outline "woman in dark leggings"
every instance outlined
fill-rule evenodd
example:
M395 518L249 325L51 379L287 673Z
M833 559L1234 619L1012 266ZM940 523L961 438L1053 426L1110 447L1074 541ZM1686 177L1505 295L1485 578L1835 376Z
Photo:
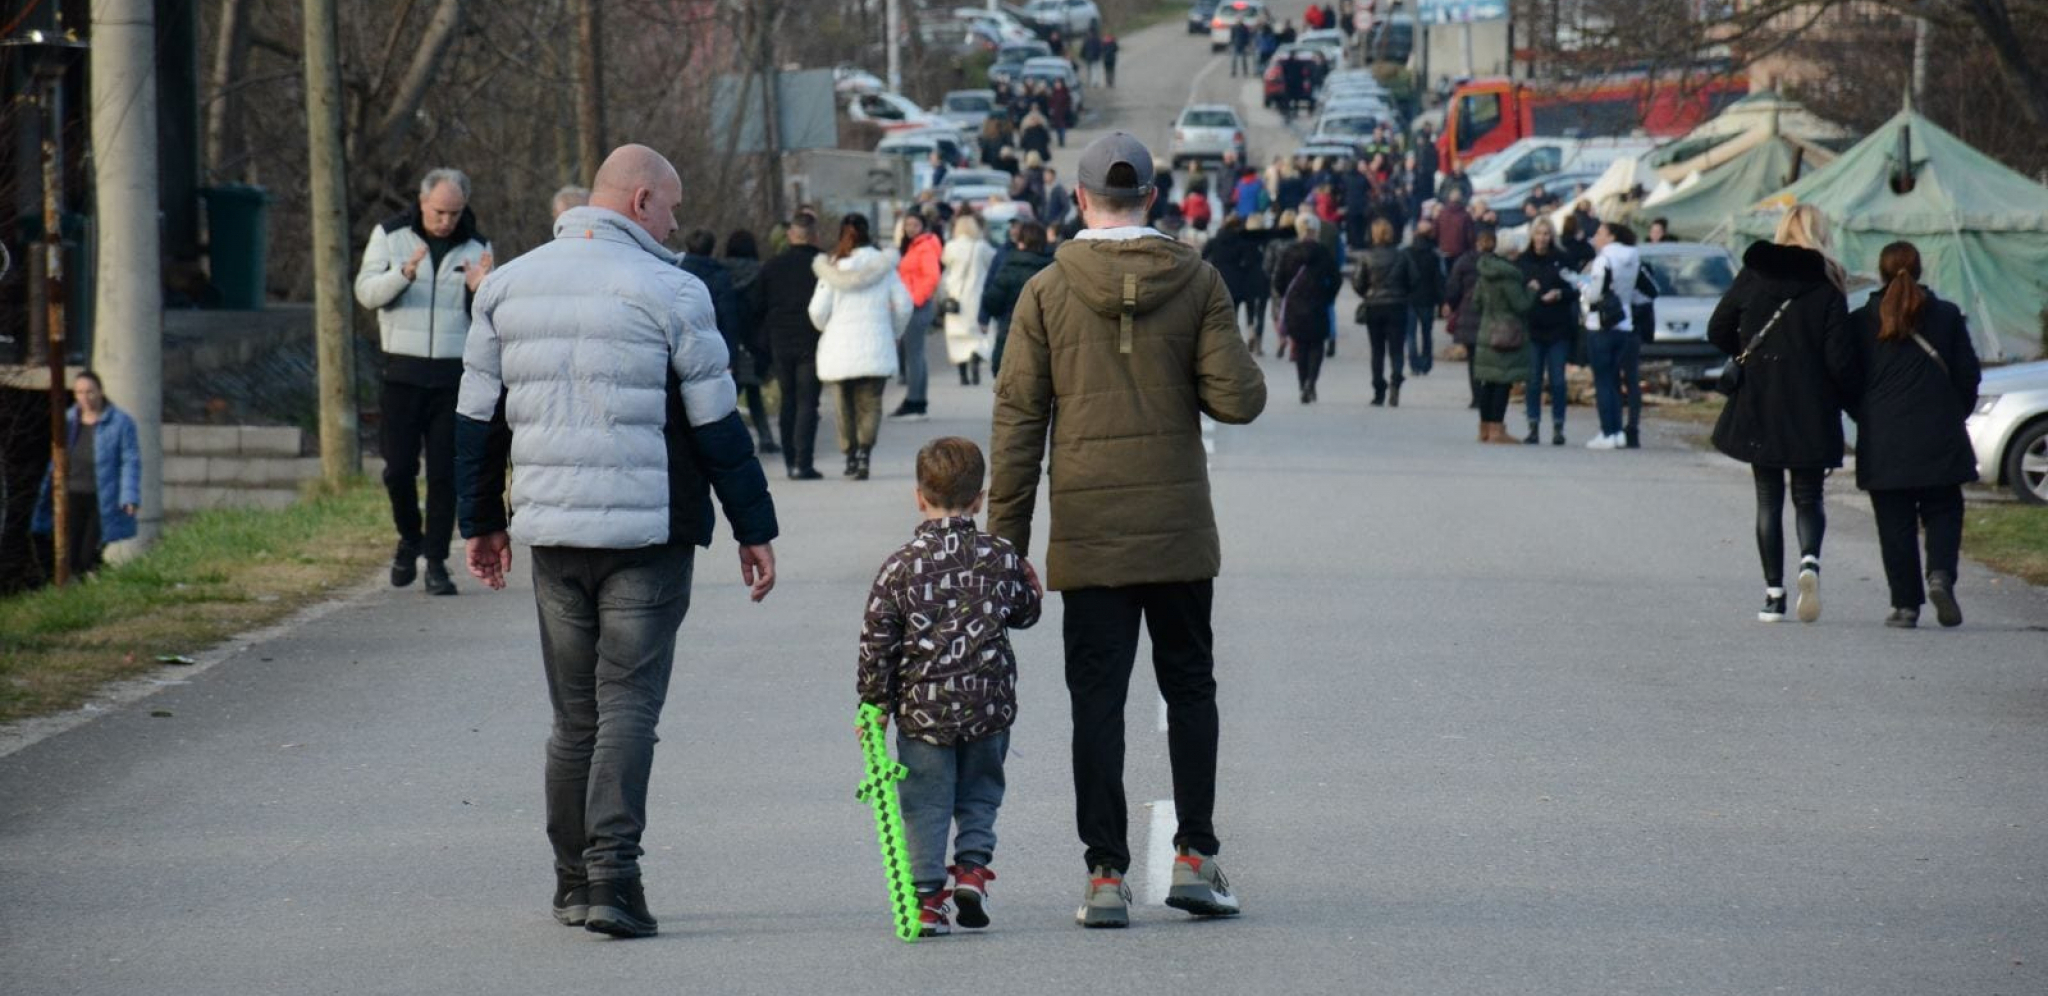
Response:
M1726 455L1752 465L1757 497L1756 531L1767 596L1758 618L1773 623L1786 614L1782 518L1788 479L1801 555L1795 611L1801 622L1814 622L1820 615L1819 572L1825 525L1823 486L1827 472L1842 465L1845 444L1840 418L1860 387L1856 349L1848 320L1841 267L1830 256L1825 217L1808 204L1789 209L1773 242L1757 242L1744 254L1744 267L1708 322L1708 337L1741 367L1741 384L1724 408L1713 433L1714 445Z

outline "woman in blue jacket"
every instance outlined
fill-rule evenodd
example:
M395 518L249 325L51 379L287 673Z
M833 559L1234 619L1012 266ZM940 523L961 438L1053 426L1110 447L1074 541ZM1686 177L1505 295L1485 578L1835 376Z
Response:
M73 575L83 575L98 569L105 544L135 537L140 496L141 463L135 420L107 400L99 376L86 370L74 380L73 392L76 403L68 412L67 521L68 564ZM51 475L46 469L32 526L36 535L51 535L54 531Z

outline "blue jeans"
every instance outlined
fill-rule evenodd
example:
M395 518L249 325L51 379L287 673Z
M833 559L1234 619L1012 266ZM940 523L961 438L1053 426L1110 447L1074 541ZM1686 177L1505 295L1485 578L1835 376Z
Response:
M898 785L915 885L921 893L941 890L947 881L947 833L957 821L958 829L953 841L954 864L989 865L996 842L995 819L1006 789L1004 767L1009 737L1008 730L983 739L939 746L901 735L897 736L898 759L907 770L907 777Z
M655 734L672 670L677 631L689 607L695 548L686 541L628 550L534 547L531 555L543 661L553 713L553 730L546 744L544 786L547 833L553 845L558 874L595 881L637 879Z
M1639 425L1641 407L1640 388L1640 340L1634 331L1617 329L1590 332L1588 350L1596 394L1596 406L1603 436L1619 434L1623 429L1623 390L1626 385L1628 409L1626 426L1632 430Z
M933 323L938 307L937 293L923 305L915 308L899 342L903 379L907 386L906 403L913 405L924 405L927 399L928 371L926 341L928 331Z
M1427 374L1433 367L1433 330L1437 314L1433 307L1419 308L1411 306L1408 315L1408 347L1410 368L1418 374Z
M1565 372L1567 357L1573 344L1568 340L1547 343L1530 339L1530 375L1526 390L1527 417L1532 425L1540 421L1542 408L1541 403L1546 374L1551 396L1552 420L1556 426L1565 424L1568 399Z

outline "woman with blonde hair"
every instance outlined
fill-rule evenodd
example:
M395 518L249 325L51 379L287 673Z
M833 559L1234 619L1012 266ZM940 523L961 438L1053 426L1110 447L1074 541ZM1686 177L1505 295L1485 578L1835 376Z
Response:
M949 360L957 367L962 386L977 385L981 382L981 363L990 353L991 343L986 329L977 319L985 283L996 253L984 236L982 225L972 212L964 211L953 219L950 236L942 251L941 306L944 336Z
M1974 450L1964 425L1976 406L1981 369L1961 310L1921 285L1921 256L1914 244L1896 241L1881 250L1878 272L1884 288L1852 316L1861 376L1860 394L1850 410L1858 422L1856 484L1870 495L1892 604L1887 627L1915 628L1923 602L1932 601L1942 627L1960 626L1963 617L1954 594L1964 519L1962 484L1978 479ZM1924 587L1919 545L1923 531L1926 553Z
M1780 223L1777 240L1752 244L1743 256L1744 266L1708 322L1708 338L1733 359L1721 384L1731 393L1713 432L1713 443L1722 453L1752 466L1757 499L1756 532L1767 597L1758 619L1771 623L1785 619L1783 508L1789 478L1801 556L1795 612L1802 623L1818 620L1820 556L1826 525L1822 494L1826 474L1843 463L1844 447L1841 413L1860 385L1855 345L1841 286L1841 267L1826 254L1829 243L1826 219L1812 205L1796 205Z

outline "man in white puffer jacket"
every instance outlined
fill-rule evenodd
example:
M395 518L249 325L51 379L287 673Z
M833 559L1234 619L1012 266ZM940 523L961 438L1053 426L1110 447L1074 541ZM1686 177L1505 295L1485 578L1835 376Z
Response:
M710 545L714 524L709 492L715 491L740 546L741 575L757 603L773 589L776 515L748 430L738 414L727 352L705 284L682 270L661 241L673 231L682 186L673 165L649 148L632 144L614 151L597 174L589 203L557 218L554 239L501 268L479 288L465 360L458 424L459 515L472 573L494 590L504 587L513 536L531 547L543 658L554 716L545 765L546 828L555 852L554 914L560 922L620 936L645 936L657 930L641 889L639 861L656 727L672 669L678 629L688 608L696 547ZM514 465L509 522L502 496L507 455Z

